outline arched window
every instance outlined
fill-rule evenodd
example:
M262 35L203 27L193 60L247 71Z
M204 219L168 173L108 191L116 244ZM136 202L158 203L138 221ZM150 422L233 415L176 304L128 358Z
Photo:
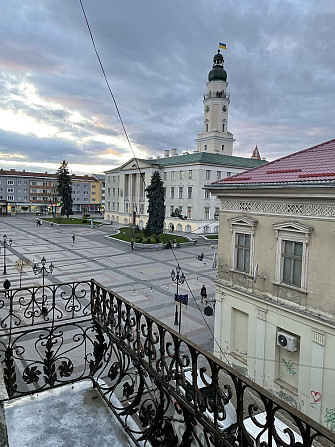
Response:
M207 224L205 227L204 225L204 233L210 233L210 228Z
M141 219L139 222L139 227L142 228L144 227L144 223Z
M225 132L225 122L223 122L222 125L222 132Z
M176 231L184 231L182 229L182 225L180 224L178 224L176 229L178 230Z
M219 232L219 226L215 226L214 229L214 233L218 234Z
M191 231L191 226L190 225L186 225L185 230L186 232L190 233Z

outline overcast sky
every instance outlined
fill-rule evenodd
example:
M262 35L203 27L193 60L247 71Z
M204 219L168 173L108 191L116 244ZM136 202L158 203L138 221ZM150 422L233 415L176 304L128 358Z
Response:
M293 0L285 1L263 0L82 0L103 66L137 157L162 156L164 149L177 148L179 153L196 149L195 138L202 128L203 112L202 98L206 90L206 82L219 41L226 43L228 49L223 52L231 96L228 129L235 136L234 155L250 157L253 149L257 143L262 156L270 160L314 145L335 137L335 0ZM118 166L133 156L124 136L112 99L106 85L92 45L79 0L1 0L0 164L3 169L8 168L55 171L63 159L67 160L71 171L77 173L97 173Z

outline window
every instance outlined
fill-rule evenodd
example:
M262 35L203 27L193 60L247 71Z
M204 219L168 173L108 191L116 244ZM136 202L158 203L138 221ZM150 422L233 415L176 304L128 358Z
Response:
M223 121L222 126L222 132L225 132L225 124Z
M144 204L140 204L139 212L140 214L144 214Z
M170 189L170 198L173 199L175 198L175 189L176 188L172 187Z
M188 173L188 178L191 179L192 179L192 170L189 170Z
M211 196L209 191L205 190L204 194L204 198L206 199L210 199Z
M24 181L24 185L27 185L28 184L27 181Z
M96 195L96 192L92 192L92 195Z
M21 180L18 180L17 184L20 185L21 185Z
M13 185L14 183L14 181L12 180L8 180L7 183L7 185Z
M18 196L18 200L22 200L22 197L20 196Z
M37 186L37 182L36 181L32 181L31 184L31 185L36 186Z
M28 191L28 189L25 188L24 191L26 194Z
M228 171L227 173L227 177L229 177L233 174L232 173Z
M236 233L235 238L235 248L236 252L235 257L235 269L242 272L250 273L250 241L251 237L250 234Z
M180 180L183 180L184 176L184 172L182 171L181 170L179 174L181 174L179 176Z
M187 218L191 218L192 207L190 206L188 206L187 209Z
M183 213L183 210L182 206L180 206L178 207L179 213L180 217Z
M12 188L7 188L7 192L9 193L13 193L14 191L14 189Z
M7 197L8 202L9 201L13 201L14 200L14 196L10 196L12 195L8 196Z
M220 180L221 178L221 171L217 171L217 180Z
M178 188L178 198L181 199L183 198L183 188L182 186Z
M128 213L129 211L129 203L126 203L125 206L125 212Z
M204 147L204 151L207 151L207 144L205 144Z
M208 132L208 124L206 121L205 126L205 131Z
M174 214L174 207L172 204L170 207L170 215Z
M254 267L254 237L255 229L257 225L257 221L244 216L243 216L230 219L228 219L231 229L232 234L231 257L231 264L233 269L238 272L242 272L245 274L252 275Z
M248 314L232 307L231 318L231 349L232 353L239 358L243 362L247 363L248 345Z
M171 180L175 180L175 173L173 170L171 173Z
M187 189L187 199L192 199L192 188L190 185Z
M209 219L210 217L209 218L210 213L209 215L210 210L209 207L205 207L204 210L204 219Z
M223 143L221 146L221 151L224 152L224 149L225 147Z
M92 185L92 188L96 188L96 185Z
M211 178L211 171L210 170L206 170L206 175L205 176L206 180L210 180Z
M116 197L115 196L115 188L112 188L112 196Z
M300 288L301 284L302 255L303 250L303 246L302 242L298 242L283 240L282 260L283 266L283 272L282 279L283 283L296 286Z
M275 283L298 288L305 291L307 290L307 271L308 249L308 241L313 229L297 222L286 222L288 223L274 224L273 226L276 232L277 246L276 260L275 279Z
M167 179L167 172L164 172L163 175L163 180L166 181Z
M115 210L115 202L112 202L112 210Z

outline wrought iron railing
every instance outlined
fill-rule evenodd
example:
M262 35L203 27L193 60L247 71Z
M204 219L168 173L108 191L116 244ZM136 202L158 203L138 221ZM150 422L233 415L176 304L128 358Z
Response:
M335 445L335 436L323 427L315 423L293 408L278 399L187 339L179 336L175 331L93 280L89 282L50 286L51 297L47 317L32 311L31 326L17 324L16 296L20 296L23 292L9 290L4 300L13 301L7 314L5 304L0 310L1 321L0 354L9 398L21 396L82 379L89 378L137 445L160 446L198 446L271 445L288 446ZM27 308L41 307L41 295L35 304L36 288L30 294L30 306L21 307L22 315ZM286 442L277 428L275 418L283 420L288 427ZM245 422L246 417L254 421L254 442ZM82 303L76 314L71 300ZM262 411L266 417L262 422L256 415ZM90 307L85 303L90 289ZM67 308L69 312L58 313L59 308ZM71 291L63 302L65 290ZM85 298L79 291L86 289ZM29 319L21 317L21 321L27 323Z

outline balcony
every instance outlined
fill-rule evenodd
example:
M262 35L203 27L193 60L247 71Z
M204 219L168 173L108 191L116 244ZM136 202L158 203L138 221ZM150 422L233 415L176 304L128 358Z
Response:
M89 440L93 437L92 446L122 445L151 446L206 446L255 446L246 423L247 417L254 421L256 440L265 445L295 446L294 436L298 433L304 446L335 445L335 435L269 393L170 328L94 280L84 282L57 284L31 288L0 290L0 355L8 398L4 399L6 416L12 417L11 409L14 404L27 402L25 416L31 415L37 402L43 401L37 414L46 416L40 426L31 424L29 430L38 432L50 424L49 432L58 437L57 446L62 436L73 436L86 436ZM78 406L88 401L84 420L81 424L64 412L71 397L79 414ZM9 438L18 439L27 418L21 416L8 425ZM108 437L98 440L99 429L114 435L122 426L128 437L113 445ZM274 418L286 421L286 444L282 439ZM96 412L101 400L110 415L102 420ZM53 407L60 407L60 420L51 418ZM79 445L78 440L66 438L67 445ZM96 427L93 433L86 427L90 422ZM44 445L35 441L30 445ZM260 412L264 417L256 418Z
M204 100L212 98L221 98L229 100L230 98L230 93L225 92L221 91L217 91L219 92L209 92L205 94L204 95Z

